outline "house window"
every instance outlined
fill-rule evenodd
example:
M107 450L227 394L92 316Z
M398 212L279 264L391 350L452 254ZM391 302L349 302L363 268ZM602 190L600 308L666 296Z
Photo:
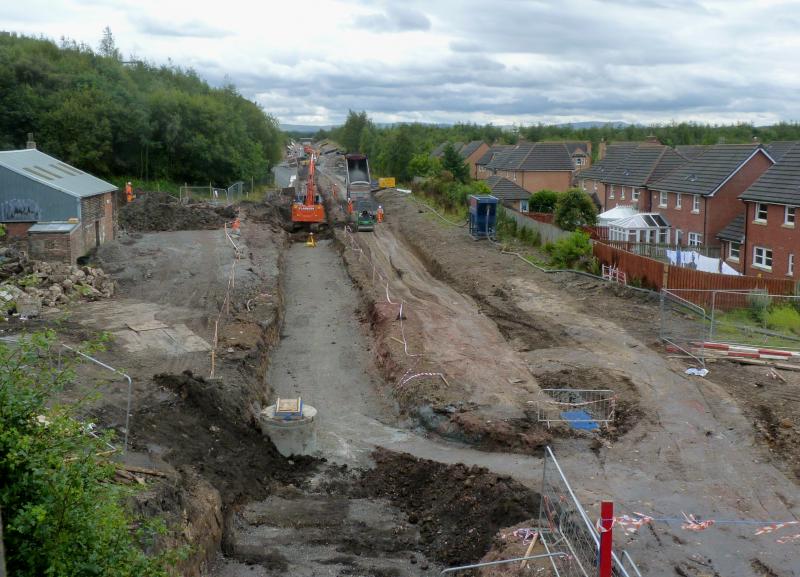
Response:
M597 183L595 180L593 183L593 192L597 192Z
M690 232L688 235L688 246L699 246L703 243L701 241L702 235L698 233Z
M526 213L529 212L529 199L523 199L525 200L520 200L520 212Z
M767 204L763 203L756 203L756 215L755 220L759 222L767 222L768 208Z
M796 207L785 206L785 212L784 225L794 227L795 223L795 211Z
M788 257L788 265L787 276L793 276L794 262L794 254L790 253Z
M661 228L663 229L659 229L658 234L658 243L661 244L669 244L669 229Z
M579 157L577 157L576 156L575 161L576 166L582 166L583 164L583 159Z
M741 243L731 241L728 246L728 259L732 261L738 262L740 258Z
M668 198L667 196L667 192L661 191L659 197L659 207L667 208L667 202Z
M621 194L620 198L621 200L625 200L625 187L623 186L621 186Z
M692 212L695 213L699 213L700 209L700 195L693 195L693 201Z
M676 199L675 208L677 209L681 209L682 207L682 194L680 193L676 193Z
M610 199L614 199L615 198L614 191L614 185L609 185L609 197Z
M755 246L754 251L753 266L771 271L773 255L772 250L764 247Z
M632 198L634 201L638 201L640 192L638 189L634 188L632 188Z

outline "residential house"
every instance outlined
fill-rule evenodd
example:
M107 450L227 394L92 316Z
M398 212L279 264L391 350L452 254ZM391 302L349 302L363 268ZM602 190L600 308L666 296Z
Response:
M576 178L579 187L590 195L601 206L601 210L605 210L603 203L605 196L605 185L603 181L604 176L615 168L620 161L639 145L635 142L624 142L607 145L605 142L601 142L598 152L598 161L588 168L578 172Z
M459 142L453 143L454 148L469 167L470 176L473 178L478 178L477 169L477 162L489 151L489 147L483 140L477 140L466 143ZM446 142L436 147L431 154L432 157L441 159L444 155L444 151L448 143Z
M673 149L664 145L656 143L642 143L620 158L615 167L608 169L600 179L604 186L605 196L601 200L602 207L607 210L619 205L635 205L640 212L650 212L652 208L650 201L650 195L647 188L650 183L657 181L688 161Z
M506 150L497 153L485 167L492 175L505 177L531 193L546 189L562 192L571 188L574 169L573 161L569 150L565 144L560 142L523 142Z
M710 146L703 154L671 171L664 177L648 185L652 210L662 215L671 224L672 234L669 242L691 246L699 246L715 242L721 231L738 215L744 212L739 196L759 178L775 162L761 144L721 144Z
M476 178L483 180L492 175L487 166L498 154L513 147L513 145L493 145L486 150L486 152L476 162Z
M592 163L592 145L591 141L565 141L564 143L569 152L576 170L582 170L590 167Z
M745 203L742 234L744 245L735 250L735 245L729 244L728 260L738 259L741 264L741 273L749 275L759 274L775 278L796 278L796 260L800 254L800 234L797 223L797 213L800 206L800 143L796 143L780 155L780 160L768 169L738 197Z
M0 151L0 220L5 226L9 240L19 242L27 238L30 254L35 258L73 262L104 242L113 239L115 230L113 195L117 187L33 148L22 150Z
M529 201L532 194L520 186L516 183L504 177L495 175L488 177L485 181L489 187L492 195L499 199L503 205L519 212L525 213L529 212Z

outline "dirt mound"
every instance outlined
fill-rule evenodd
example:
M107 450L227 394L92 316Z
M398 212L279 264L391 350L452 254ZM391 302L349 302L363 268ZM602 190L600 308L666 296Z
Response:
M407 514L410 522L418 524L426 554L445 564L467 563L479 559L489 550L494 536L500 528L538 516L540 495L509 477L497 475L483 468L466 466L462 464L448 465L378 448L373 454L376 464L375 468L364 473L360 481L361 488L368 496L385 497Z
M185 372L181 375L158 375L154 380L159 384L178 393L178 398L173 397L151 406L146 406L133 416L133 443L135 448L169 447L162 457L174 467L191 466L221 493L224 505L238 503L244 498L264 498L275 481L300 483L318 462L310 457L295 456L291 459L282 456L269 439L253 426L249 425L238 416L236 407L243 407L241 400L226 398L233 390L213 381L207 381Z
M131 203L123 206L119 212L119 222L121 227L129 232L134 231L145 232L208 229L221 228L225 222L233 219L236 215L235 209L230 206L215 206L202 202L182 204L174 197L164 192L147 192L140 195Z
M636 386L629 377L608 369L584 368L566 368L558 371L549 372L536 375L542 389L605 389L612 390L615 394L615 412L612 425L609 429L610 437L615 438L625 433L634 427L645 414L640 405L640 396Z

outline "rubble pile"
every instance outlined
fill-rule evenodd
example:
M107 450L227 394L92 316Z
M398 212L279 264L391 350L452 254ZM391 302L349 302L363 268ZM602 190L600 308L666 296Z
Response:
M1 314L17 313L23 316L37 316L42 306L54 307L78 300L95 300L112 297L115 289L115 282L102 269L89 266L79 266L62 263L52 263L30 259L23 253L8 249L0 249L0 310Z

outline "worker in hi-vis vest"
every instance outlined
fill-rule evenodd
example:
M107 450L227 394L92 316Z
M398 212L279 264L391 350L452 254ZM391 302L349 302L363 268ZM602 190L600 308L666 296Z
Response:
M353 212L353 203L351 198L349 198L348 201L348 214L352 214Z
M129 203L133 201L133 193L132 184L131 182L127 182L125 186L126 202Z
M377 222L382 223L384 219L384 210L381 205L379 205L377 211Z

